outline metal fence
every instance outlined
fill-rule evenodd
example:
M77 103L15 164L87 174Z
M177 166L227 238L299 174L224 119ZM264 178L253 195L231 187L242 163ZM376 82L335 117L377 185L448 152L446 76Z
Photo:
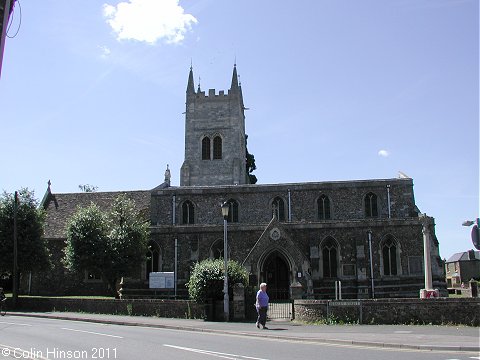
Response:
M286 320L293 320L293 302L289 300L285 300L281 301L277 300L269 303L268 313L267 315L269 320L277 320L281 319Z

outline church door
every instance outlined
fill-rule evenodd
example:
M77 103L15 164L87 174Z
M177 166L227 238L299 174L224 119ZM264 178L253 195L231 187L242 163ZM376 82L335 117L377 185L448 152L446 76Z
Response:
M289 277L290 272L288 264L284 257L277 251L273 251L267 258L264 263L263 276L264 280L267 284L267 292L271 301L289 299L290 275Z

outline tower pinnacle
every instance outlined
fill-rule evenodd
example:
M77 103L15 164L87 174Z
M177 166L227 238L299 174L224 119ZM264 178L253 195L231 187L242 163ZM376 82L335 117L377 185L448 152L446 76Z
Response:
M194 94L195 92L193 76L193 68L191 65L188 80L187 91L186 89L187 94Z
M232 76L231 89L233 91L238 91L239 86L238 81L238 77L236 68L236 64L235 62Z

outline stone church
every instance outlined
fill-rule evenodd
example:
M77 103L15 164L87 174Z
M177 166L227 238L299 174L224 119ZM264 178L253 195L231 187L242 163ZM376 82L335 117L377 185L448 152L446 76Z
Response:
M186 93L185 128L185 156L180 175L180 186L171 186L168 166L163 184L151 190L141 191L54 194L49 186L42 203L47 215L45 236L53 253L60 257L65 243L65 224L77 207L94 202L106 209L118 194L127 193L151 220L148 260L137 273L125 278L125 291L142 291L148 295L148 276L151 271L176 271L178 296L188 296L185 287L193 264L204 259L223 257L223 218L220 206L227 201L229 206L227 251L229 258L240 262L249 271L251 285L267 282L272 299L303 298L330 299L335 297L335 286L341 284L343 298L417 297L424 286L423 253L424 231L429 240L434 288L438 288L445 295L444 271L436 237L434 219L421 214L415 203L412 179L402 175L398 178L351 181L327 181L281 184L250 184L246 161L245 111L241 86L234 66L230 89L225 92L195 90L192 68L189 74ZM34 274L28 283L31 293L46 293L85 294L99 292L102 287L96 274L67 274L59 262L50 274Z

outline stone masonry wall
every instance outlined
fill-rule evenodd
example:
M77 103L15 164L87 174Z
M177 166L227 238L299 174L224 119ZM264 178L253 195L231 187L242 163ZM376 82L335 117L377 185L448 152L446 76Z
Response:
M357 322L365 324L433 324L437 325L460 324L471 326L480 326L480 298L462 299L436 298L438 299L384 299L349 301L303 300L295 300L294 305L295 320L311 322L324 321L328 318L332 321Z

